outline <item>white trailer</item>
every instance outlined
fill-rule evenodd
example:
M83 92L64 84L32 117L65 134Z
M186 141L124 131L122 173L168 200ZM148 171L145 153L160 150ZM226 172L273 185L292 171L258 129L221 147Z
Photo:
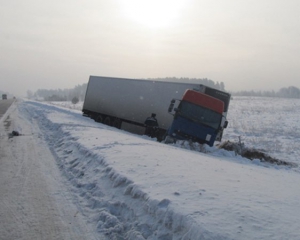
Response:
M168 113L168 108L172 99L181 99L184 93L188 89L192 89L199 90L201 84L195 84L171 82L130 79L90 76L83 107L83 112L88 115L92 116L96 120L104 121L108 115L113 123L115 117L116 118L126 122L132 123L143 126L146 119L148 117L154 112L159 123L159 127L166 130L170 125L173 119L172 115Z

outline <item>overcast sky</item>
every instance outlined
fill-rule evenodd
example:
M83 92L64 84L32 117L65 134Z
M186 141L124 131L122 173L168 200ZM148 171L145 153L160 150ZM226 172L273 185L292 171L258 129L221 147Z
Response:
M227 90L231 91L244 90L278 90L282 87L295 86L300 88L300 0L178 0L62 0L58 1L48 0L0 0L0 90L25 96L27 90L67 88L72 88L78 84L86 83L90 75L133 78L178 77L205 78L224 83Z

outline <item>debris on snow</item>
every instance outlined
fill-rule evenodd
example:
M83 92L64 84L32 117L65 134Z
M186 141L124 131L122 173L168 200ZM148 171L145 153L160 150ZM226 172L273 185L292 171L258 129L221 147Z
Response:
M258 159L263 162L268 162L272 164L288 166L292 167L296 167L299 166L295 163L293 163L277 159L270 156L263 151L263 150L251 148L246 148L244 144L240 141L237 143L232 142L228 140L229 141L224 142L219 145L218 144L218 148L223 149L230 151L234 151L236 155L241 155L241 156L251 160Z
M12 132L8 134L8 137L11 138L13 137L23 135L18 132L20 131L17 131L13 130Z

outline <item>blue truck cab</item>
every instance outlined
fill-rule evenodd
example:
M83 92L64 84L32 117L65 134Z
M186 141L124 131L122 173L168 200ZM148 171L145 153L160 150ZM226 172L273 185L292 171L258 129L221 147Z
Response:
M212 147L220 131L227 126L228 122L223 119L224 106L224 102L216 98L195 90L186 90L181 100L172 99L168 112L174 116L173 122L167 131L167 136L165 140L166 143L171 142L178 140L190 140L194 142L198 142L202 144L205 143ZM174 108L176 100L178 102L178 107Z

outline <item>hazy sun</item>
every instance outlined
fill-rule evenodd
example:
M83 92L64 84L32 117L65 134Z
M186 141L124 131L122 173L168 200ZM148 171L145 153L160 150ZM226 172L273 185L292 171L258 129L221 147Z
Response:
M176 19L179 15L181 9L184 3L184 0L125 0L127 1L122 1L123 3L125 14L130 18L136 22L145 26L152 28L162 28L170 26Z

